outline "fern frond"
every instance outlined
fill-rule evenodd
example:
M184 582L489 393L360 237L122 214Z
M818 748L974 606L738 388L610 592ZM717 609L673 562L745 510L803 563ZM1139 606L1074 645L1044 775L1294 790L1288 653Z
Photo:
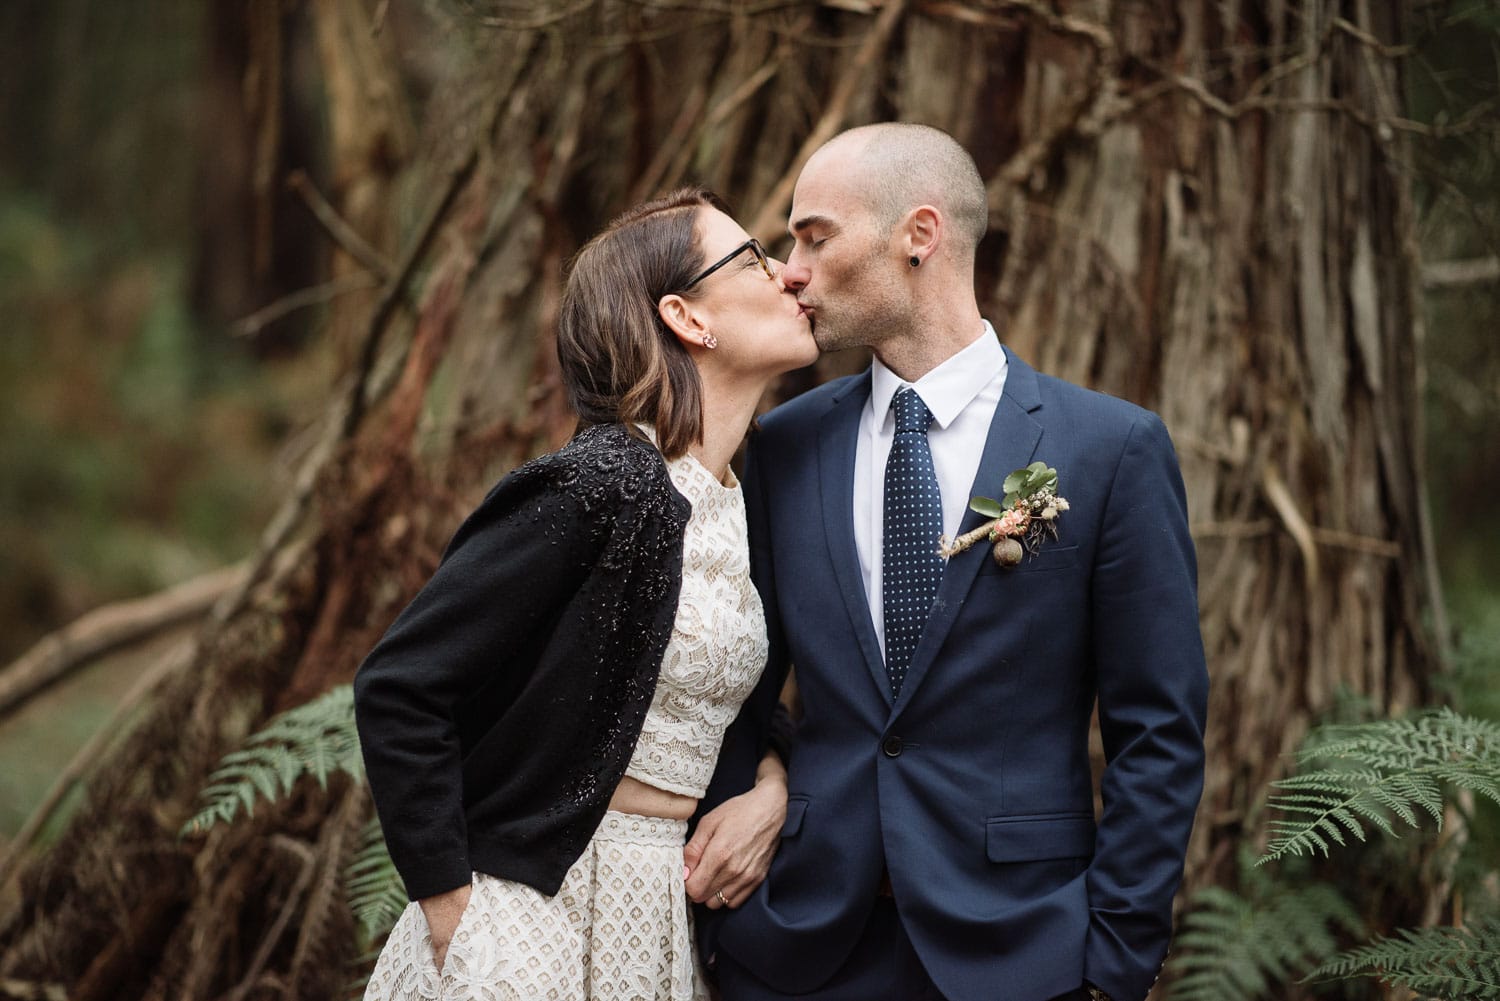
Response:
M242 809L250 815L259 799L274 801L288 794L303 775L312 775L325 789L330 775L341 771L362 780L364 769L354 718L352 685L343 685L314 700L273 717L262 729L249 737L243 747L225 755L200 794L200 811L183 826L183 836L202 832L218 823L232 821Z
M1451 1001L1469 1001L1473 999L1500 999L1500 919L1491 918L1470 929L1443 927L1399 931L1395 937L1381 937L1372 943L1340 953L1319 966L1306 979L1347 979L1360 976L1377 978L1388 985Z
M1175 978L1171 994L1173 1001L1249 1001L1282 995L1281 986L1337 951L1336 930L1362 933L1360 920L1346 900L1329 886L1319 884L1297 889L1273 886L1264 900L1253 901L1220 887L1206 887L1194 895L1174 941L1175 953L1167 968Z
M361 831L353 854L344 870L346 898L360 930L362 948L368 948L390 931L408 904L404 885L388 853L378 819L373 817Z
M1415 719L1387 720L1324 727L1314 732L1298 755L1299 764L1327 763L1322 769L1295 775L1274 783L1278 791L1268 801L1284 815L1270 824L1271 841L1257 866L1290 855L1329 854L1333 844L1346 845L1346 832L1363 841L1369 826L1398 837L1397 823L1419 829L1424 815L1442 829L1445 785L1465 789L1500 803L1500 724L1466 717L1445 709Z
M379 947L371 946L349 962L347 968L351 975L344 985L341 997L343 1001L362 1001L366 992L368 983L381 951Z

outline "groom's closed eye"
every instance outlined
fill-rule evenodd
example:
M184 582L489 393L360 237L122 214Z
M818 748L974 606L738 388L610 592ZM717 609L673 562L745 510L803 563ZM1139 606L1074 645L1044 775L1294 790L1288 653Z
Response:
M826 217L811 215L794 221L789 227L789 231L794 238L800 241L810 240L817 234L823 234L822 238L826 240L828 232L832 229L831 221Z

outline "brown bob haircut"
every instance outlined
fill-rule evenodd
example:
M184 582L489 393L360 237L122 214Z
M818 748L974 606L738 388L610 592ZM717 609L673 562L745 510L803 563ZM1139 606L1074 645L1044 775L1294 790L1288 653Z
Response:
M668 459L683 455L703 434L703 390L698 370L682 343L661 319L657 306L662 297L675 293L692 299L698 292L684 288L703 268L704 255L695 224L700 208L730 212L724 200L703 187L685 187L627 210L579 250L570 266L561 303L557 342L562 377L570 402L584 425L621 422L635 434L634 422L654 425L659 448Z

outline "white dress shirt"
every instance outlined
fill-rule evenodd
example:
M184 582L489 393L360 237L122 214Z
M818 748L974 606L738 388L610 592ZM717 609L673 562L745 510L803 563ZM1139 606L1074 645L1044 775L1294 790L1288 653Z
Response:
M893 395L910 384L935 417L927 435L942 501L944 534L954 537L968 507L972 488L993 417L1003 391L1008 364L993 327L985 320L982 336L913 383L905 382L877 359L872 362L871 396L861 418L856 450L853 498L854 534L872 620L883 657L885 649L882 591L882 565L885 469L894 436Z

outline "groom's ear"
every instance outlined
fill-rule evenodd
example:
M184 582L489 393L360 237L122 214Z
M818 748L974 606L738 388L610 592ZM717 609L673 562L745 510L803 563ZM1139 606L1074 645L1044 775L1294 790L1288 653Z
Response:
M661 318L671 332L687 347L702 347L704 338L708 333L708 328L699 311L687 300L680 295L674 293L663 296L658 302L657 310Z
M903 226L907 247L905 256L918 258L924 261L936 251L941 241L944 220L939 210L932 205L920 205L908 212Z

